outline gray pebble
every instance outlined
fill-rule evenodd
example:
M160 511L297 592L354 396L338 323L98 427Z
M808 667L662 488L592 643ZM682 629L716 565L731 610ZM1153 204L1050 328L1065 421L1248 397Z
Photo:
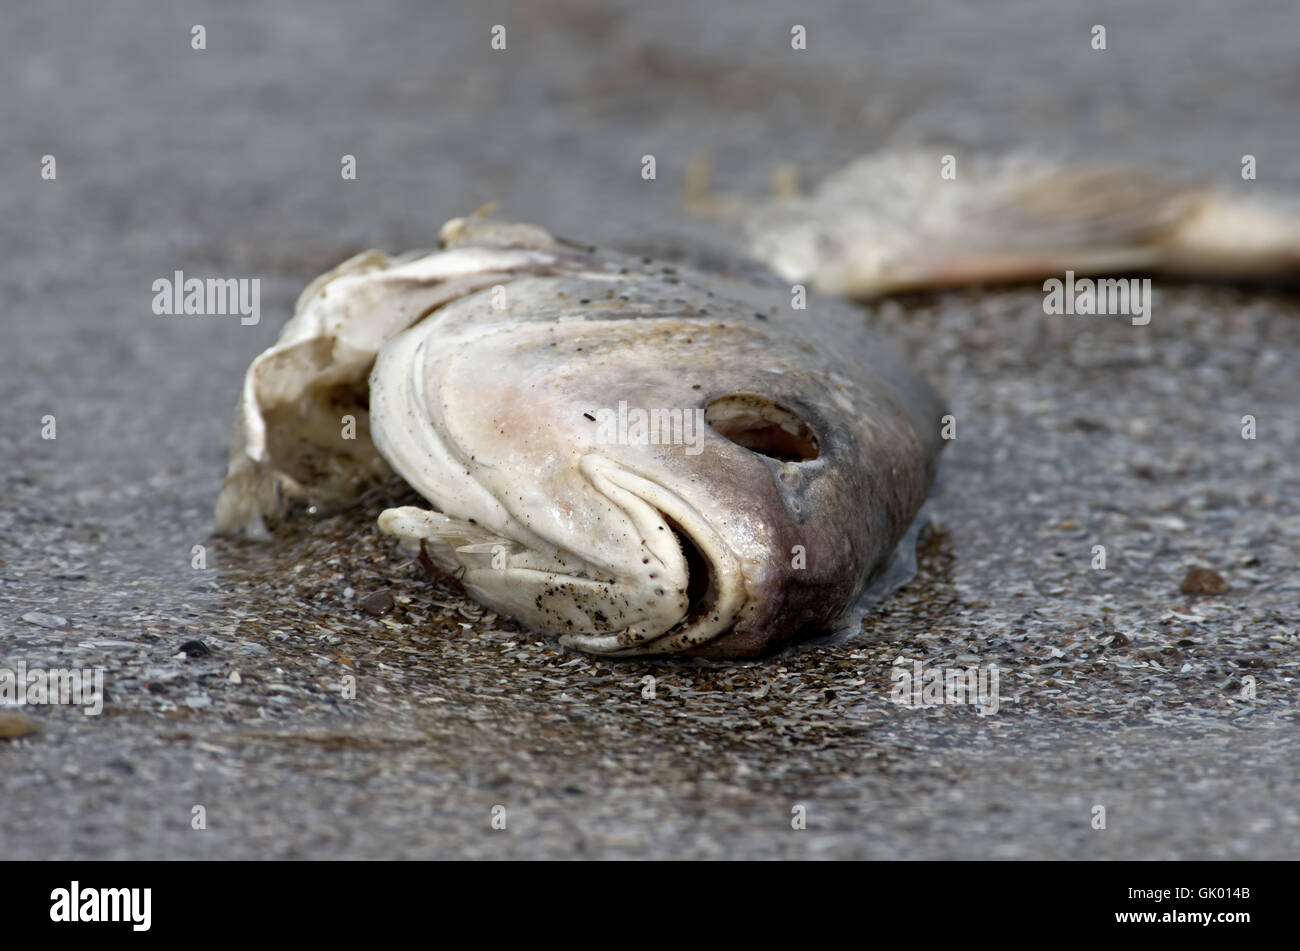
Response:
M364 612L373 616L381 616L389 613L393 610L395 602L390 592L386 589L371 594L359 602L359 608Z
M48 628L59 628L67 626L67 619L63 617L43 612L30 612L23 615L21 619L25 622Z

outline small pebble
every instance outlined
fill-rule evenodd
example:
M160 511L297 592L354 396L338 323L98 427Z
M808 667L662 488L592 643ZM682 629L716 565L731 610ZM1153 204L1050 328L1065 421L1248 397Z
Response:
M63 617L43 612L30 612L23 615L21 619L25 622L48 628L57 628L67 626L67 620Z
M382 590L369 595L360 601L358 606L364 612L373 616L381 616L389 613L393 610L395 602L390 592L386 590Z
M24 736L38 729L37 723L32 719L21 713L10 711L0 711L0 739L11 739Z
M1220 594L1226 592L1229 586L1220 574L1210 569L1197 567L1188 568L1186 575L1180 585L1180 591L1186 594Z

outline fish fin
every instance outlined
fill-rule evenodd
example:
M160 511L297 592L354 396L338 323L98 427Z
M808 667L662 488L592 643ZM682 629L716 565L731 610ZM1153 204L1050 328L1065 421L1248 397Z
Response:
M469 246L481 247L546 249L555 245L556 239L543 228L531 224L501 221L489 217L496 203L492 202L481 207L470 216L451 219L442 226L439 235L439 246L443 251Z
M739 196L715 191L712 186L712 156L706 152L697 152L688 161L681 200L683 211L692 218L723 220L735 218L745 208Z
M382 532L398 536L404 553L423 556L441 573L455 578L473 598L524 621L543 613L549 620L574 632L574 646L598 652L616 652L648 641L661 634L685 609L685 600L678 604L671 598L657 600L654 611L638 612L632 608L637 582L625 584L612 577L593 577L572 573L577 566L542 552L532 551L512 539L499 536L476 524L413 505L384 510L377 521Z
M996 182L965 197L960 206L967 220L955 226L951 237L964 244L1000 251L1053 249L1132 248L1154 243L1186 217L1203 200L1206 189L1138 168L1121 165L1071 165L1037 174L1020 183L1016 178Z
M793 163L782 163L771 172L770 185L772 198L777 201L790 199L795 197L799 194L798 173L798 166Z
M506 546L513 551L519 547L515 542L484 529L470 521L453 518L439 512L414 506L403 506L384 510L377 519L381 532L409 539L428 541L448 551L475 552L492 551L495 546Z

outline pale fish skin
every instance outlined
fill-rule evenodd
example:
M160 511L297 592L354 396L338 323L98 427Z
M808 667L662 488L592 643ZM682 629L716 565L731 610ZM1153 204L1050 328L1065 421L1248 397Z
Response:
M459 580L474 599L580 650L612 655L691 654L717 657L758 656L838 627L895 549L929 493L941 447L943 401L850 306L816 297L794 310L790 285L751 274L729 277L571 245L533 226L456 219L444 227L440 252L394 259L368 251L312 283L277 343L251 365L237 412L232 459L217 510L217 530L263 536L291 495L324 500L351 497L391 468L431 504L385 510L379 526ZM622 402L630 407L710 411L697 445L610 442L594 418ZM339 413L351 411L358 421L355 441L339 437Z
M1210 186L1171 173L1119 163L1066 162L1036 154L954 156L955 178L944 178L942 149L887 151L862 157L825 179L808 195L791 194L787 186L773 200L756 205L696 199L696 212L729 218L746 252L788 281L805 283L824 294L866 299L903 291L1059 277L1067 270L1083 275L1159 274L1198 280L1296 280L1300 273L1300 207L1293 197L1269 192L1263 183L1241 181L1235 166L1225 173L1232 183Z

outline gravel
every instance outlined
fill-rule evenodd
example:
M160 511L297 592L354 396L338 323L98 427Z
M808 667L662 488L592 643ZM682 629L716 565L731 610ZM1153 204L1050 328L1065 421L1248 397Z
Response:
M870 148L925 139L954 149L1030 146L1175 163L1240 189L1240 156L1257 155L1262 185L1300 193L1293 4L1104 4L1085 12L1066 2L904 5L727 3L449 5L270 2L237 10L125 0L110 7L43 3L3 14L0 297L7 343L0 350L0 667L104 669L104 709L0 702L0 849L7 858L500 857L1293 858L1300 853L1297 650L1300 628L1300 302L1276 291L1156 282L1151 324L1045 315L1035 287L910 296L865 308L948 393L957 423L919 548L919 574L846 639L747 664L612 662L568 652L432 582L373 528L379 508L407 498L401 485L385 485L350 510L299 514L271 546L209 536L239 379L311 278L363 247L429 247L443 220L497 199L502 213L587 241L674 252L719 232L681 213L684 172L693 155L710 153L719 191L761 193L779 163L795 162L807 182ZM155 316L151 282L174 274L260 278L261 320ZM928 671L970 671L997 681L996 712L928 688ZM808 51L788 48L794 16L808 27ZM1092 23L1108 24L1109 49L1089 50ZM494 23L508 26L507 51L487 49ZM658 156L657 181L639 177L646 153ZM57 157L57 180L40 179L42 155ZM194 23L207 25L207 49L190 49ZM344 154L357 156L357 180L339 177Z

